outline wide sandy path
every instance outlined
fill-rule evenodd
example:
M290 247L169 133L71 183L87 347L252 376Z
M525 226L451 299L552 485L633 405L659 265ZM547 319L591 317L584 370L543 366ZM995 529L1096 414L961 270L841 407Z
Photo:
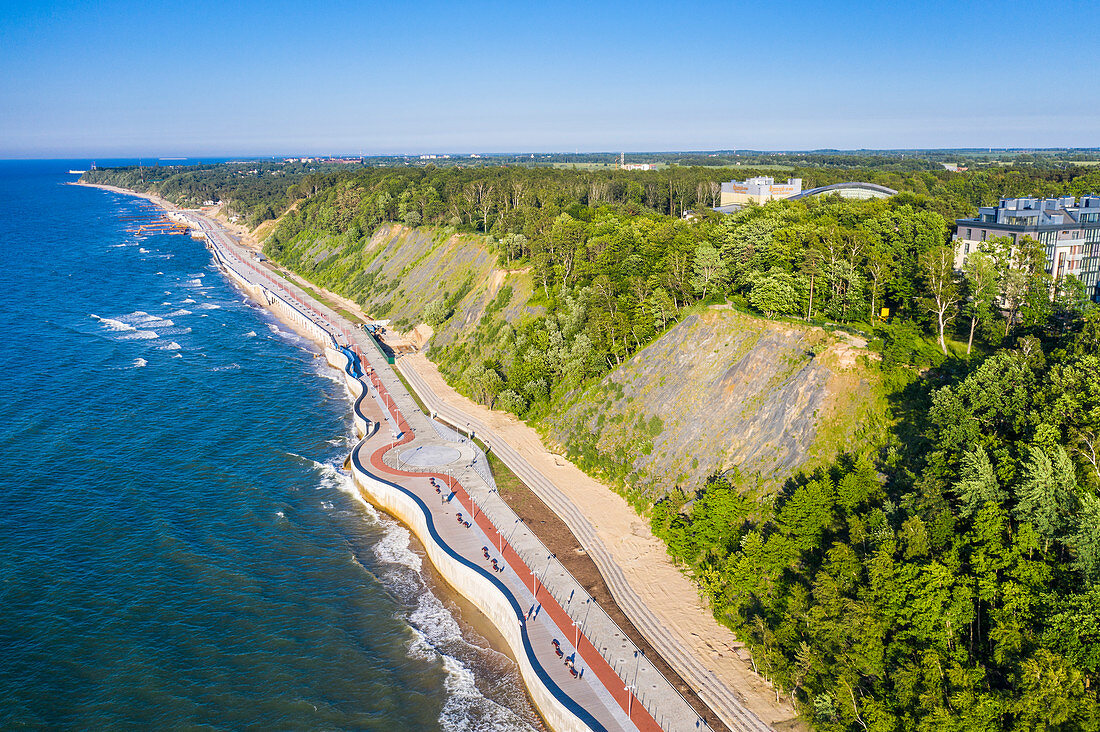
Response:
M784 699L777 702L774 688L765 682L738 653L749 656L733 633L716 622L692 582L671 563L663 544L625 500L608 487L590 477L565 458L549 452L536 431L506 413L488 410L457 393L444 380L435 364L421 354L411 354L398 359L398 368L429 389L441 403L488 428L493 434L482 434L507 464L500 441L514 449L525 462L558 490L577 510L562 512L559 506L550 505L567 523L598 565L617 601L650 641L733 729L755 726L747 717L754 715L770 726L796 724L796 710ZM536 485L529 486L540 494Z

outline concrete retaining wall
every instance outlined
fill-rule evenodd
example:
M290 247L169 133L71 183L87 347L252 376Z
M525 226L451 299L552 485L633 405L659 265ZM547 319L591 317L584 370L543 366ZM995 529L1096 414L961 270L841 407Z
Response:
M544 682L531 657L533 651L519 619L524 610L484 570L462 559L444 545L435 532L431 511L411 494L397 486L374 476L364 467L370 462L359 455L367 440L365 436L351 453L352 474L356 484L370 502L395 517L411 529L423 545L433 565L442 577L490 620L508 644L518 664L522 678L536 707L553 730L582 732L591 728L561 702ZM337 349L327 348L325 352L329 364L340 370L357 403L368 394L365 385L346 371L351 362L347 355ZM370 435L378 426L356 411L355 424L361 435Z

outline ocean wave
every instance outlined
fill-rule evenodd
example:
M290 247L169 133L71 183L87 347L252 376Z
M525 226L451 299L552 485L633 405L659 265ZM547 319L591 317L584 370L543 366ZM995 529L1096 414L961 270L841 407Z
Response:
M447 694L439 719L442 729L460 731L472 730L515 731L533 729L524 719L510 709L487 697L477 688L475 673L459 657L468 658L475 663L489 659L492 666L499 660L497 652L471 644L467 641L455 616L440 599L430 592L420 591L416 599L416 605L407 618L414 631L414 636L408 646L408 655L414 659L428 661L441 660L445 674L444 687Z
M182 303L180 304L193 304L197 302L197 301L189 297L180 302Z
M212 303L200 303L197 307L202 310L212 310L221 309L220 305Z
M444 730L464 731L471 730L491 730L495 732L531 732L534 728L513 711L486 697L477 687L475 674L459 661L443 653L442 660L446 674L444 686L448 694L440 715L440 724Z
M333 465L316 461L294 453L287 454L313 467L320 477L319 488L335 488L353 497L364 509L369 520L382 528L382 536L370 548L380 565L379 580L410 609L405 619L413 633L405 651L411 659L442 664L445 674L444 686L446 695L439 721L443 729L456 731L487 730L494 732L532 731L533 727L516 712L487 697L478 689L475 674L459 657L470 658L476 666L484 662L491 666L511 663L494 650L474 645L466 640L458 620L441 599L431 592L422 575L423 559L410 548L411 532L395 520L381 514L364 499L350 475ZM330 511L332 502L321 500L321 507ZM522 690L515 690L516 698L524 699Z
M243 337L248 338L256 337L257 333L254 331L250 331L246 333L245 333Z
M159 347L159 350L167 350L169 351L180 350L181 348L180 344L174 341L172 341L167 344Z
M168 314L166 317L178 317L192 314L192 311L186 309L180 308Z
M133 360L131 367L134 368L140 368L145 367L148 363L146 359L140 357Z
M139 253L141 253L146 254L150 251L142 247L139 247Z
M118 332L129 331L135 331L138 329L134 326L113 318L104 318L91 312L88 316L98 321L110 330Z
M147 330L135 330L134 332L123 335L120 338L124 340L149 340L158 339L159 335L156 332Z
M239 364L234 362L227 365L222 366L218 366L211 368L211 371L217 372L224 371L234 370L238 370L242 367Z

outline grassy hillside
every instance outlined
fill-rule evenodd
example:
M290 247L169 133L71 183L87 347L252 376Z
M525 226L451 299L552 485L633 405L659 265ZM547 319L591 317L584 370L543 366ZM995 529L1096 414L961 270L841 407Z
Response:
M408 330L427 320L436 328L435 343L445 343L472 338L471 329L487 314L497 314L500 320L514 320L529 310L525 305L532 292L531 277L525 272L496 269L496 257L483 236L455 233L452 228L410 228L396 223L380 227L372 236L354 240L346 235L323 234L314 236L301 233L288 244L276 246L269 242L265 249L270 256L322 286L356 301L375 318L390 318L398 329ZM425 312L434 301L444 317L425 317Z

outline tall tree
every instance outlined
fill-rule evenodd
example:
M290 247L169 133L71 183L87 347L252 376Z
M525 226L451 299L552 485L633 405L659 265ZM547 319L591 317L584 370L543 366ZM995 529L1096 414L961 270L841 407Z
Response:
M946 326L955 315L955 308L959 299L959 292L954 269L954 250L950 247L941 245L932 248L923 253L920 258L920 266L925 279L927 297L925 303L927 309L935 315L937 320L939 340L942 352L946 355L945 330Z
M716 248L706 243L699 245L695 251L694 275L691 281L692 286L701 293L700 298L705 300L708 289L720 287L726 280L728 276L727 267Z
M979 320L988 315L993 301L997 295L998 275L995 261L989 253L980 250L970 254L965 261L963 268L966 287L966 310L971 320L968 337L967 354L971 355L975 329Z

